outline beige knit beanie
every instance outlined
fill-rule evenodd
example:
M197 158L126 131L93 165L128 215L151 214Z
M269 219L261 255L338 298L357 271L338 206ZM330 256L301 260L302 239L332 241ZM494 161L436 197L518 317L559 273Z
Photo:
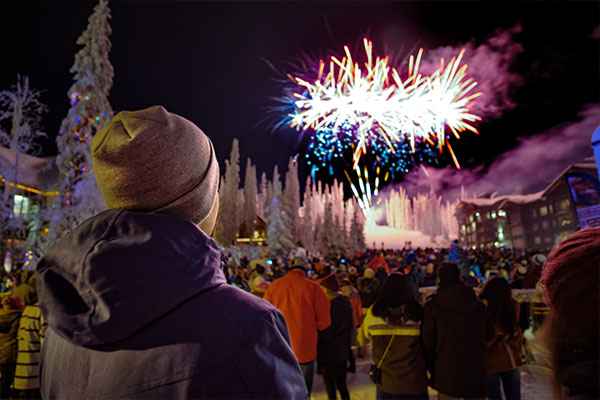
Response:
M180 116L169 112L159 105L137 111L121 111L95 135L92 141L92 157L94 172L99 188L106 203L109 208L143 212L151 212L176 216L198 224L207 217L213 206L216 199L220 173L212 142L195 124Z

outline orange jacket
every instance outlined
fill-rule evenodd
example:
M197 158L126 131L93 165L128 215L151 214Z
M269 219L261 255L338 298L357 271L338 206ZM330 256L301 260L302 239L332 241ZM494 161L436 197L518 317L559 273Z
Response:
M316 359L317 351L318 331L323 330L331 325L330 308L330 302L320 287L314 282L306 278L306 273L300 270L291 270L284 277L273 281L265 293L264 298L280 310L283 314L287 323L293 351L299 363L306 363Z
M376 255L376 256L372 258L368 264L368 268L370 268L375 272L377 272L377 267L379 266L383 266L387 274L388 273L389 275L390 271L389 266L385 259L382 255Z

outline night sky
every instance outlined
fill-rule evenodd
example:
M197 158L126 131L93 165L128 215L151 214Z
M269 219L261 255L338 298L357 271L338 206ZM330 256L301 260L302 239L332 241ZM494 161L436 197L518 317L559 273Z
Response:
M387 47L402 57L423 47L426 52L444 46L457 46L470 41L478 46L499 30L521 26L511 39L522 47L509 66L510 72L523 78L507 92L514 104L497 116L486 118L477 125L482 135L465 134L462 140L452 144L464 167L471 168L492 163L499 155L515 147L519 137L541 133L559 124L573 122L584 105L600 103L599 49L600 2L540 2L505 1L501 2L406 2L165 2L111 1L112 50L110 58L115 70L114 84L109 97L114 111L138 109L158 104L195 122L213 141L221 164L229 154L232 138L240 138L242 165L249 155L261 171L270 174L276 162L284 169L289 157L301 149L298 133L288 128L271 131L280 116L266 112L276 103L271 98L281 94L281 88L275 81L276 75L264 58L285 73L290 71L289 62L302 51L326 58L330 50L339 53L345 44L359 51L363 36L367 35L374 43L374 53L382 55ZM68 71L79 48L74 42L86 26L95 2L2 2L0 6L0 35L2 42L0 69L0 90L15 84L17 73L29 75L33 87L45 90L42 99L51 109L42 122L52 139L69 107L67 92L73 78ZM57 154L51 139L45 146L45 155ZM451 161L443 156L439 161L443 166Z

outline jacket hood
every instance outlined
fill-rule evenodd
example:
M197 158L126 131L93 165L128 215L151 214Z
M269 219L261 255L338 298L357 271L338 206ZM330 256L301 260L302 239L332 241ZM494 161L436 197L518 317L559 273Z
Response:
M469 312L476 308L479 303L479 300L472 289L459 282L457 283L442 289L438 289L432 298L440 308L449 310L460 313Z
M118 210L107 210L84 222L54 245L38 263L37 272L39 303L44 317L53 330L70 342L80 345L97 345L114 342L129 336L192 297L226 282L222 269L222 253L214 241L190 221L167 215L131 212Z

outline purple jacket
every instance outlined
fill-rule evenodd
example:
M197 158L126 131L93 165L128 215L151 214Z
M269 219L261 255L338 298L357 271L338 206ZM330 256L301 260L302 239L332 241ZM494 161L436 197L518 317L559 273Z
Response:
M86 221L54 245L40 261L37 268L40 308L50 328L43 343L40 366L41 391L44 398L94 399L101 398L307 398L307 393L303 376L291 348L287 326L282 314L268 302L228 285L222 271L222 254L214 241L189 221L165 215L108 210Z

